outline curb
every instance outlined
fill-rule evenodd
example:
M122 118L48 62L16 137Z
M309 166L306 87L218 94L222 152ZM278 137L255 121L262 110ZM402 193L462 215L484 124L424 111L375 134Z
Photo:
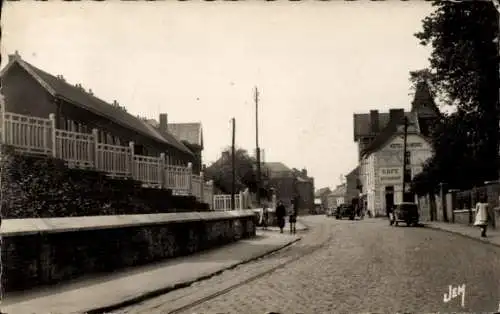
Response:
M460 232L453 231L442 228L435 226L429 225L424 223L423 225L426 229L427 228L435 230L442 231L453 234L461 236L475 241L480 242L484 244L489 244L498 247L500 247L500 244L495 243L488 240L488 238L484 239L483 239L479 237L475 237L460 233Z
M92 309L85 312L87 314L97 314L106 313L139 303L147 300L179 289L188 287L197 282L203 281L220 274L225 271L233 269L239 266L259 259L265 257L290 246L295 243L301 240L301 236L290 242L279 247L258 255L229 266L207 275L201 276L189 281L162 288L152 291L147 292L141 295L135 296L123 301L110 305Z

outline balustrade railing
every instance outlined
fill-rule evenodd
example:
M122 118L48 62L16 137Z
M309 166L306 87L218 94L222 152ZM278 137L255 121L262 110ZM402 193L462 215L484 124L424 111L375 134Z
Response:
M186 166L176 166L166 164L163 152L159 157L146 156L134 154L134 143L130 142L128 146L112 145L98 142L98 130L94 129L91 134L57 129L55 115L51 114L48 119L41 118L7 112L0 108L0 132L2 143L11 146L17 151L22 153L52 156L65 161L70 168L87 168L105 172L109 176L115 178L132 178L141 182L146 186L160 188L171 189L174 195L193 195L200 201L210 201L209 206L213 208L213 183L204 181L203 174L193 175L191 162Z

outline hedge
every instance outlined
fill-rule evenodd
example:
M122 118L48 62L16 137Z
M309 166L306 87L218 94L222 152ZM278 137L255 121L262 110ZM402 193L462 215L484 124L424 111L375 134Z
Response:
M66 167L64 161L50 157L24 155L16 153L9 147L2 147L1 202L2 217L6 219L13 218L40 218L82 216L160 213L178 211L208 210L207 204L199 203L193 196L173 196L170 190L142 188L139 182L132 180L118 180L109 178L103 173L89 170L73 169Z

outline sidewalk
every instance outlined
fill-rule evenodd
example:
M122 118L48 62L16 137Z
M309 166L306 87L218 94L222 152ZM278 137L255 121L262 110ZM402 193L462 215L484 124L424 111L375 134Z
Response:
M297 232L301 231L305 231L308 230L308 227L298 221L297 220L296 226L296 230ZM280 231L280 228L276 226L268 226L267 229L265 229L259 225L258 230L265 230L269 231L278 232ZM287 222L284 229L284 233L288 233L289 235L290 228L288 223Z
M172 290L188 286L192 283L212 276L243 263L251 261L289 245L299 240L300 236L258 231L256 238L243 240L215 249L185 257L176 258L152 265L148 265L94 278L82 279L77 282L59 286L49 287L33 292L25 291L17 297L6 296L0 307L2 313L14 314L21 313L79 313L108 312L117 308L139 302Z
M487 231L487 238L480 238L480 230L478 227L474 227L462 224L428 221L430 222L423 222L423 226L430 228L444 231L457 234L483 242L492 244L500 247L500 230L497 226L496 230L489 227Z

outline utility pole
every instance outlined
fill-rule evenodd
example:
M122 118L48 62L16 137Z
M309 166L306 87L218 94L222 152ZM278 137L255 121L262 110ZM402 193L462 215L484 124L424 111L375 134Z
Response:
M258 206L260 209L261 205L261 169L260 150L259 146L258 125L258 111L259 93L257 87L255 87L255 113L256 135L256 148L257 170L257 200Z
M406 200L406 196L405 198L406 192L406 178L407 158L407 138L408 124L408 120L406 116L404 118L404 134L403 155L403 173L402 178L403 176L402 189L402 201L405 202Z
M232 119L232 155L231 153L232 159L232 183L231 204L231 209L235 211L235 192L236 188L235 183L236 179L236 175L235 154L235 134L236 124L234 116Z

